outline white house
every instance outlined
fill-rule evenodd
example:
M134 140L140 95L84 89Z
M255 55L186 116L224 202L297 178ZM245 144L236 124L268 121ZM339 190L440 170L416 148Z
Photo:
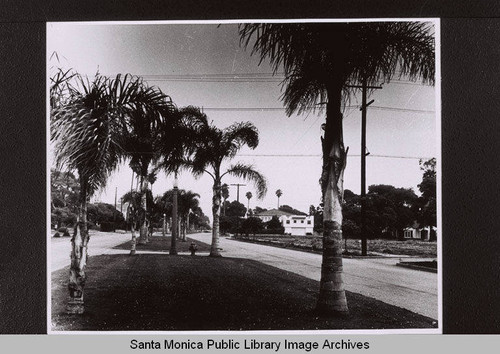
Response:
M293 235L304 236L308 234L313 234L314 222L314 216L296 215L276 209L273 209L256 214L255 217L259 217L263 222L269 222L273 216L277 216L285 230L283 233Z
M408 227L404 229L404 238L407 239L429 240L430 234L429 232L430 230L429 226L421 228L419 224L415 222L411 227ZM437 228L436 227L432 227L432 231L436 232Z

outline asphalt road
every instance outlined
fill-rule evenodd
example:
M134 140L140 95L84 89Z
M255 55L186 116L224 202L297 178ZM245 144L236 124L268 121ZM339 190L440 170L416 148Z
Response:
M107 233L95 231L91 231L90 236L88 252L88 256L93 256L114 253L127 253L130 251L120 250L112 250L113 247L128 241L132 238L130 233ZM49 251L49 263L51 267L50 271L52 272L70 265L70 256L71 248L70 237L63 237L57 238L51 237L51 248Z
M344 272L346 290L374 298L385 302L438 320L438 274L399 267L394 264L399 263L399 258L393 258L355 259L344 259ZM234 257L251 259L316 280L320 281L321 255L293 250L237 241L221 237L220 241L221 255L228 257ZM115 253L129 253L125 250L115 250L111 248L127 241L131 238L130 234L92 232L88 252L90 256ZM50 262L51 272L69 266L70 242L68 237L61 238L51 238ZM210 244L211 240L211 233L201 233L188 236L193 239Z

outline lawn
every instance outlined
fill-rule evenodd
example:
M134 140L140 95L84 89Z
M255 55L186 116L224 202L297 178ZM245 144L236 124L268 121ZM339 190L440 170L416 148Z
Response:
M251 260L232 258L215 258L204 256L171 256L167 254L140 254L133 256L120 254L89 257L85 297L86 312L82 315L67 315L64 311L67 300L67 287L68 267L52 273L52 329L63 331L82 330L86 331L179 330L281 330L425 328L434 328L438 325L430 318L358 294L347 292L350 313L349 317L335 318L325 317L315 312L314 308L320 282Z
M408 256L437 258L437 243L417 240L407 240L401 241L395 240L375 239L367 241L368 255L375 256L381 254L406 255ZM237 240L260 243L278 247L290 248L312 252L322 253L322 238L319 236L299 236L251 235L247 237L243 236L238 236ZM347 239L346 255L361 255L361 240Z
M158 236L162 233L156 233L150 238L150 242L144 245L136 244L136 250L140 251L169 252L171 245L171 236ZM197 252L210 252L210 245L205 243L196 241L192 239L187 236L185 241L177 240L176 245L176 250L179 252L189 252L189 248L191 244L191 242L195 242L197 248ZM131 250L131 240L124 243L114 247L114 249L127 250Z

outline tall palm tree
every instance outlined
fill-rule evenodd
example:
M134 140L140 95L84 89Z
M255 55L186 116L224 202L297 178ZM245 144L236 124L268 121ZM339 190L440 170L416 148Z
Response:
M170 97L154 86L147 86L141 79L137 79L139 84L135 93L139 97L146 102L148 102L148 105L139 104L129 113L125 143L126 156L130 159L129 165L139 178L140 190L142 197L140 208L144 210L145 216L140 227L139 244L145 244L148 240L148 227L150 211L146 199L146 191L150 182L152 174L149 168L155 156L156 149L155 144L158 138L160 127L170 126L174 124L176 116L176 108Z
M77 171L80 184L78 215L74 234L71 241L72 246L69 285L70 300L67 308L67 312L80 314L84 312L83 295L86 276L87 249L89 240L87 224L87 204L91 196L99 189L105 186L108 177L117 167L123 158L124 131L126 130L126 119L131 110L145 102L135 95L138 87L136 82L127 75L109 79L97 73L91 81L76 74L67 80L51 80L54 84L50 90L51 102L50 125L51 140L54 144L55 161L57 166L65 166L69 169ZM64 85L63 89L57 85Z
M434 42L432 25L415 22L370 22L366 23L249 24L242 24L239 29L242 46L253 46L252 53L260 53L261 61L268 57L275 72L284 70L283 93L282 97L288 116L295 112L301 113L326 104L326 119L322 140L323 162L321 177L321 186L324 205L323 224L323 253L321 281L317 310L329 314L347 314L348 309L343 282L342 265L342 227L343 174L345 169L348 149L344 148L342 122L342 105L356 89L352 86L371 85L384 81L389 81L398 73L412 80L422 78L424 82L434 83Z
M249 204L250 200L253 196L251 192L247 192L246 194L247 200L248 198L247 209L247 213L248 215L250 211Z
M158 135L155 144L155 171L162 170L168 175L173 173L176 182L178 174L181 169L190 168L189 156L193 154L196 148L197 132L201 127L207 124L207 117L196 107L188 106L177 110L172 117L172 124L163 124L158 127ZM172 235L170 254L177 254L174 235ZM176 229L172 229L173 234ZM177 210L177 207L173 209Z
M278 210L279 208L279 204L280 206L279 200L280 198L283 194L281 190L282 189L277 189L275 193L278 198Z
M259 141L257 128L249 122L243 122L241 123L235 123L224 129L220 129L213 125L206 123L197 127L196 134L198 137L193 154L190 157L189 165L194 175L199 176L206 172L213 180L212 214L213 218L212 240L210 256L217 257L221 256L219 250L219 222L221 206L222 192L222 178L227 175L231 175L254 183L259 200L267 193L267 184L263 175L254 169L252 165L238 163L231 165L226 169L222 170L222 164L234 158L239 150L245 145L254 150L257 146Z

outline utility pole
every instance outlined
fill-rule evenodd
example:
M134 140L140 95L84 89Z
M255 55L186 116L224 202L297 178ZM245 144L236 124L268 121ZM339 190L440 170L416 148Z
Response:
M367 103L367 89L382 89L382 86L367 86L367 80L365 76L362 82L362 86L358 86L354 85L348 87L358 88L362 88L362 103L360 110L362 113L361 136L361 229L362 235L361 239L362 243L362 247L361 252L362 256L367 256L367 246L366 223L366 156L370 154L367 153L366 144L366 121L367 107L375 101L373 100Z
M247 186L244 184L232 184L230 185L237 186L237 201L239 204L239 190L240 186Z
M178 236L178 210L177 201L178 203L178 184L177 173L175 173L175 177L173 187L173 199L172 218L172 222L171 243L171 247L169 253L171 255L176 255L178 254L176 248L176 240Z

